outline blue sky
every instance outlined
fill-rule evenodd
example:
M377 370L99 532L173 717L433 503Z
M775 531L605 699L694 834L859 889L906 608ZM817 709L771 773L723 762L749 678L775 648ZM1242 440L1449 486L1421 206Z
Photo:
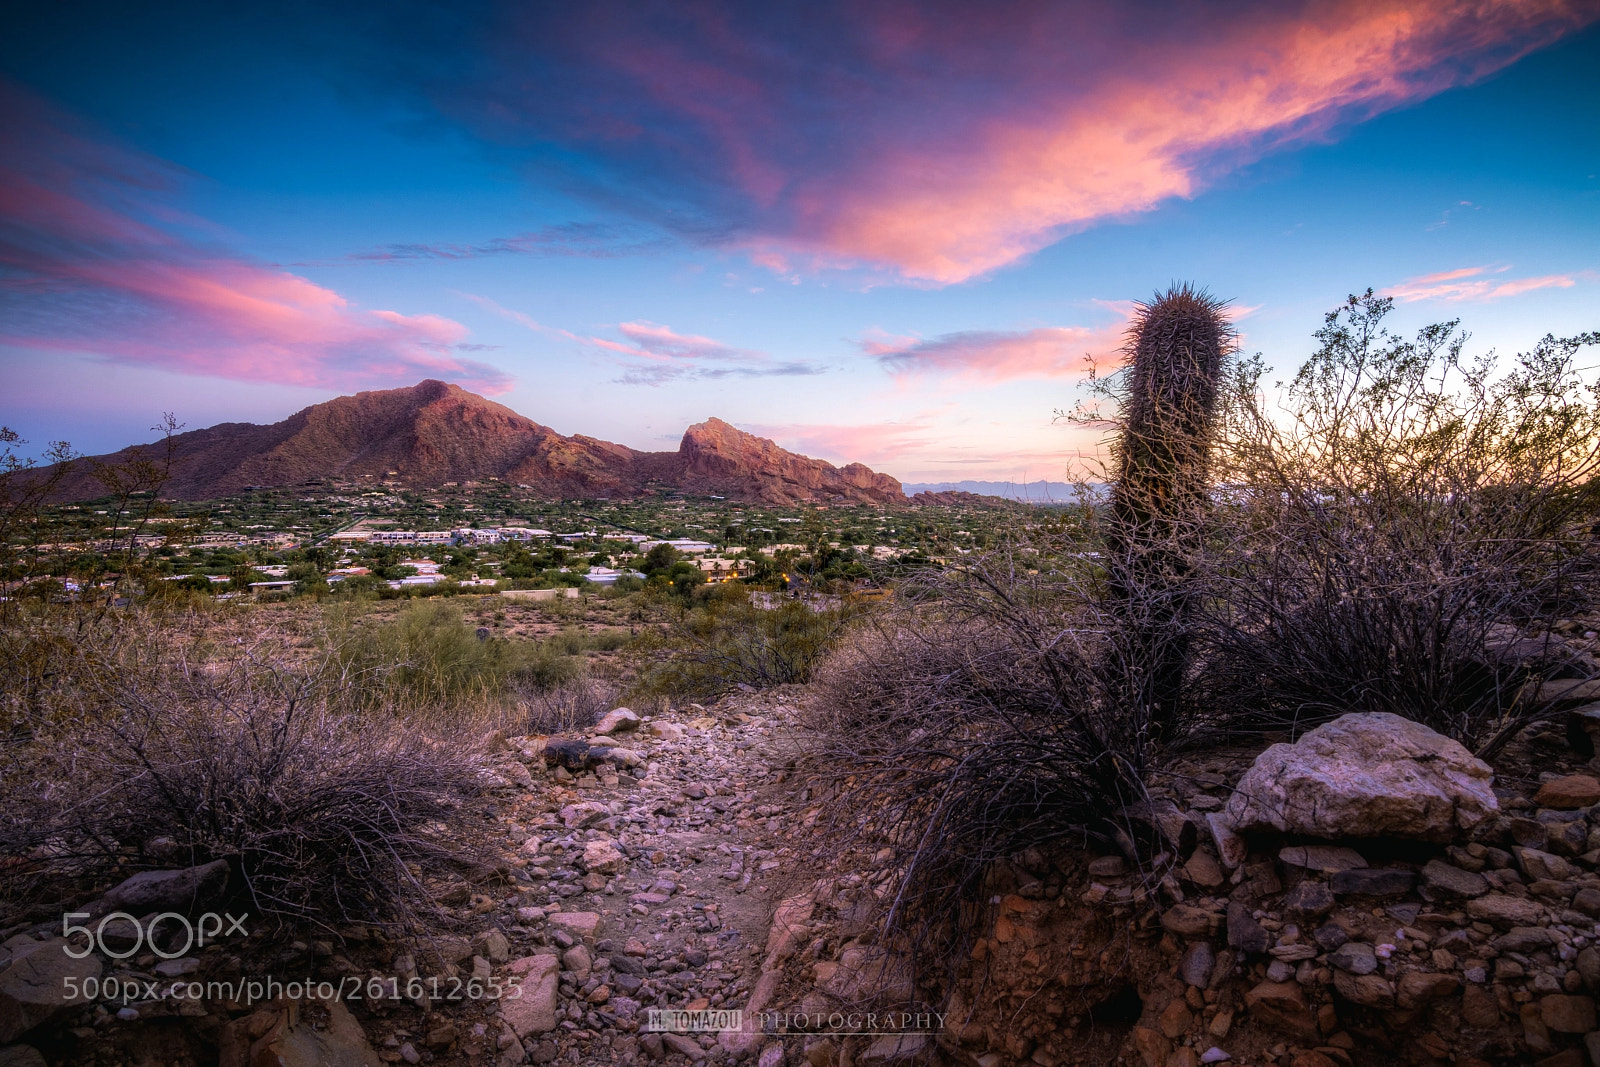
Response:
M1080 396L1084 353L1112 361L1130 303L1175 280L1192 280L1236 301L1244 344L1286 373L1305 356L1323 311L1368 285L1395 293L1402 326L1460 316L1480 346L1515 352L1546 334L1600 328L1600 2L963 5L624 5L280 6L216 11L197 6L37 5L0 46L0 420L37 442L61 437L94 452L140 440L165 410L193 428L223 421L272 421L329 396L439 377L479 390L544 424L649 449L673 448L685 425L715 415L810 455L869 464L906 480L1068 478L1094 438L1050 418Z

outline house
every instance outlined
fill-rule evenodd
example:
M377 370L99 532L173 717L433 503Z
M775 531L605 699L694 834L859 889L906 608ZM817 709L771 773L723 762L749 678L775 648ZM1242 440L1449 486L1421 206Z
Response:
M644 580L646 576L640 572L628 570L618 570L610 568L597 566L590 568L589 572L583 576L590 582L601 585L614 585L618 579L626 575Z

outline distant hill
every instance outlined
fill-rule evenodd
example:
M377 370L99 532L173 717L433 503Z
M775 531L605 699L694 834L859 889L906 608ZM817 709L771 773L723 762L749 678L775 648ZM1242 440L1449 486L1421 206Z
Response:
M370 484L392 481L416 488L494 479L527 487L549 497L633 497L653 488L672 488L781 505L808 502L902 503L906 500L899 481L855 462L842 467L796 454L714 418L688 427L676 452L644 452L581 435L565 436L492 401L442 381L426 380L413 387L357 393L308 407L273 425L226 423L175 437L178 461L165 495L180 499L207 499L236 493L248 486L286 486L328 480ZM84 499L102 494L102 487L84 470L66 478L58 499ZM127 449L98 459L113 463L130 455Z
M906 494L959 492L1036 503L1069 503L1077 500L1077 488L1070 483L1046 481L1023 482L966 480L957 482L917 483L906 483L902 486Z

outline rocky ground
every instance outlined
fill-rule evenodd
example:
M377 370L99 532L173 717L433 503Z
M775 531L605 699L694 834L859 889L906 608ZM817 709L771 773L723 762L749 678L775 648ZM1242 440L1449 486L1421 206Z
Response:
M1498 777L1443 737L1386 716L1348 716L1287 746L1208 753L1156 781L1151 802L1128 816L1159 828L1177 847L1139 864L1122 855L1031 848L997 871L989 919L955 987L911 979L906 962L877 943L875 920L894 875L890 849L825 869L814 835L815 801L788 768L803 689L780 689L647 717L616 711L588 737L497 737L482 815L502 844L489 865L425 887L454 917L454 927L402 944L358 928L290 945L223 941L185 959L67 960L51 930L12 931L0 947L0 1042L0 1065L77 1064L691 1064L838 1067L883 1063L1193 1066L1212 1063L1320 1067L1394 1063L1600 1065L1600 782L1589 776L1581 740L1556 729L1533 730L1507 754ZM208 980L268 973L395 988L395 996L246 1004L234 999L99 998L60 1010L37 995L69 971L81 976ZM651 1008L745 1010L743 1031L706 1035L649 1033L642 1024ZM195 892L203 871L112 897L135 914L166 907L161 892ZM922 1003L940 1005L937 1019L839 1027L826 1019ZM515 978L523 995L497 1000L485 991Z

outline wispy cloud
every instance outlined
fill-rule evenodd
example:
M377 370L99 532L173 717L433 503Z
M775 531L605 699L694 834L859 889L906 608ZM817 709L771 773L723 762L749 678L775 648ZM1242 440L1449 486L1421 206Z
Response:
M296 275L240 257L195 235L210 228L178 210L177 196L187 175L161 160L104 142L20 90L0 84L0 109L7 117L0 129L0 302L6 307L0 342L27 349L86 352L109 360L229 379L345 389L412 382L423 377L443 377L484 392L504 392L511 378L494 367L457 357L469 330L446 317L356 307L342 295Z
M1043 327L1018 331L983 330L955 332L931 338L905 337L869 337L857 341L860 350L902 380L930 376L951 378L960 383L994 383L1016 379L1051 379L1084 374L1090 356L1101 363L1117 355L1126 325L1125 316L1121 323L1103 327Z
M1508 266L1493 267L1479 266L1450 270L1408 279L1384 290L1382 295L1390 296L1402 302L1414 302L1426 300L1489 302L1547 288L1570 288L1587 276L1587 272L1504 279L1496 277L1510 271Z
M606 355L623 368L617 384L657 386L679 380L706 380L784 376L805 376L825 373L827 368L807 361L780 361L763 352L731 346L710 337L681 333L667 326L646 321L622 322L614 328L620 339L579 333L547 325L522 312L506 308L490 298L462 292L462 296L496 314L536 332L557 337Z
M666 235L639 227L596 223L572 223L544 227L538 230L475 244L443 243L397 243L350 254L347 259L370 262L394 262L420 260L464 260L490 257L535 255L592 258L613 258L663 250L676 243Z
M866 424L765 424L750 427L751 431L775 440L789 450L830 459L839 463L859 462L874 465L921 453L940 442L941 435L940 420L947 412L922 412L903 419L892 419Z
M519 144L545 164L555 144L589 193L641 213L691 239L740 249L786 276L800 268L867 267L927 285L960 282L1005 266L1076 230L1198 194L1226 172L1285 147L1327 139L1351 123L1472 83L1600 18L1600 0L1240 0L1222 17L1207 5L1001 2L973 7L901 4L809 6L802 15L781 6L708 3L623 8L601 0L582 9L515 8L471 68L439 76L431 50L417 66L434 103L501 145Z

